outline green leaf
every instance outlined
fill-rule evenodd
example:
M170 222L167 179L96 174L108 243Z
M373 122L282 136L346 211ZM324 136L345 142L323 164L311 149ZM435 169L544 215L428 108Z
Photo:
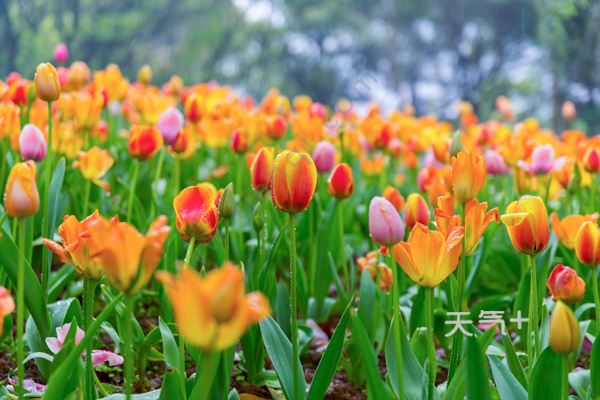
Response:
M544 399L545 400L560 400L562 396L562 383L563 363L562 356L554 352L551 347L547 347L543 352L535 364L532 372L530 376L529 387L528 391L530 400Z
M277 285L277 302L275 305L276 314L279 325L290 341L291 339L291 330L290 297L287 288L286 284L281 280Z
M277 286L274 262L277 253L283 241L286 237L287 229L287 224L283 226L274 242L264 265L258 276L259 290L265 294L268 297L271 304L275 304L275 301Z
M512 342L508 335L502 335L502 338L505 349L507 363L510 371L521 385L524 388L528 387L528 383L527 378L524 371L521 363L517 355Z
M60 198L63 184L65 168L65 158L62 157L57 165L51 180L49 191L49 197L47 200L49 201L48 216L49 226L48 226L51 236L55 231L57 222L62 216L57 215L60 203ZM44 246L43 251L47 251L49 254L47 267L49 272L51 266L52 258L50 250ZM47 291L47 288L43 289Z
M590 357L590 378L593 392L597 397L600 393L600 341L597 337L593 345Z
M379 372L378 363L366 331L359 317L355 314L352 318L352 336L361 352L363 361L366 371L367 387L369 392L373 394L373 398L379 400L391 400L392 396L383 381Z
M375 285L372 280L370 272L367 267L363 272L361 278L361 288L358 309L358 315L361 319L364 327L370 327L373 315L373 311L374 307L376 290Z
M413 334L410 344L412 350L416 358L421 366L423 367L427 358L427 332L426 328L417 328Z
M488 355L492 371L493 376L501 398L503 399L520 400L527 400L527 393L523 387L515 377L511 373L507 366L502 363L495 355Z
M299 364L298 378L300 386L300 393L306 393L306 383L304 377L303 370L299 359L292 360L292 344L272 317L260 322L260 327L267 352L272 362L283 389L286 399L296 400L294 394L294 385L292 361Z
M131 400L158 400L160 397L161 393L161 389L158 389L158 390L147 393L141 394L135 394L131 396ZM103 400L126 400L126 395L122 394L116 394L105 397L104 396Z
M341 356L344 345L344 341L346 336L346 330L350 316L350 311L354 302L354 296L346 308L327 347L315 372L313 381L311 385L307 396L307 400L319 400L323 398L336 372Z
M8 336L12 334L13 321L12 314L11 316L10 314L5 316L2 322L2 334L0 334L0 346Z
M49 283L50 288L49 289L48 302L50 303L55 302L58 297L67 285L71 282L77 277L77 273L73 267L69 264L65 264L52 278Z
M426 326L426 322L425 317L426 314L425 309L425 291L422 286L418 286L418 290L417 294L414 299L411 309L410 317L409 322L409 332L414 332L418 328Z
M449 280L451 295L450 307L452 312L458 312L459 310L459 304L458 295L459 289L457 280L454 274L450 274L448 280L449 278Z
M348 295L345 290L338 273L332 255L329 251L328 255L331 272L333 277L337 292L341 302L344 304L348 304Z
M159 327L161 335L163 342L163 346L165 358L166 363L173 368L178 370L180 365L180 357L178 348L174 337L171 331L165 322L159 316Z
M491 400L491 394L487 367L477 339L474 335L467 337L467 400Z
M467 372L468 370L467 365L468 361L468 357L465 357L460 363L458 368L448 389L444 398L444 400L462 400L466 396L467 388Z

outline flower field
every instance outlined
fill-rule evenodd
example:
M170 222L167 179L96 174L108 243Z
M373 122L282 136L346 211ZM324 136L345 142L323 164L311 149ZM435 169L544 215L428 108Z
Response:
M600 312L597 267L600 263L599 199L600 139L574 129L557 132L541 127L535 118L515 121L510 98L499 96L495 104L497 119L480 121L471 104L457 100L458 121L443 121L432 115L417 116L410 105L384 116L375 102L361 112L346 98L331 108L300 94L290 99L272 88L259 102L215 81L185 84L177 75L159 87L153 84L151 66L143 65L134 83L125 78L115 63L93 72L78 60L68 67L42 63L32 78L13 72L0 83L0 191L4 193L0 223L0 399L94 400L327 399L473 400L600 399L600 342L596 342ZM562 110L567 123L577 117L574 105L566 101ZM55 63L66 64L66 47L56 46Z

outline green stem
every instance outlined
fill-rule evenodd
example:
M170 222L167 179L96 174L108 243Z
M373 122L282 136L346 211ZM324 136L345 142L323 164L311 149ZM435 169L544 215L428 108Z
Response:
M24 364L23 366L24 354L23 330L25 306L24 301L24 283L25 277L24 273L25 245L25 234L26 236L25 221L24 217L18 219L19 248L18 269L17 292L17 315L16 319L17 329L17 362L18 384L17 390L20 400L25 399L24 378Z
M308 218L308 240L309 242L308 253L309 284L310 294L316 298L316 282L317 276L316 265L314 255L314 238L315 212L314 208L315 206L315 202L311 202L307 208Z
M289 226L288 226L290 242L290 279L291 313L291 331L292 353L292 358L291 362L293 367L294 399L298 400L305 397L300 393L299 376L298 353L297 326L297 290L296 251L295 218L295 214L289 212Z
M466 254L465 253L465 239L464 236L462 240L461 255L458 266L457 277L459 288L458 298L459 300L459 310L466 309L466 306L464 298ZM448 375L448 383L451 382L458 366L458 361L461 355L464 338L462 331L458 331L454 336L449 370ZM460 212L461 222L464 226L465 222L465 212L466 208L465 204L461 204Z
M93 317L93 294L95 285L91 283L90 278L84 275L83 279L84 287L83 291L84 303L84 307L83 311L84 317L84 329L86 330L90 328ZM92 340L86 348L85 365L85 377L86 399L93 400L93 379L92 350Z
M89 200L91 188L91 180L85 179L86 181L86 187L84 197L82 216L81 220L85 219L87 216L88 208L89 204Z
M133 364L134 362L132 346L133 342L132 335L133 327L131 318L126 317L124 322L125 332L125 379L126 399L130 400L133 392ZM126 308L130 311L132 316L134 316L133 299L133 295L129 294L125 294L124 301Z
M5 212L0 219L0 228L3 225L8 216L8 212Z
M596 175L594 172L591 176L590 196L589 201L589 210L588 214L592 214L594 212L595 208L595 199L598 192L598 189L596 183Z
M570 388L568 380L569 366L569 364L568 355L564 355L566 356L563 356L563 365L562 386L562 399L564 400L568 400L569 396Z
M595 306L596 323L600 325L600 299L598 285L598 280L596 272L596 268L592 269L592 277L594 294Z
M192 236L187 250L186 255L184 262L185 264L189 265L195 244L196 237L194 236Z
M134 167L134 171L132 176L132 180L130 190L128 204L127 213L127 217L126 222L131 224L132 219L133 207L133 203L135 195L135 190L138 176L139 172L139 160L135 159L133 161Z
M226 261L230 260L229 259L229 220L225 218L224 225L224 236L225 236L224 240L225 260Z
M535 353L538 358L541 354L541 346L539 340L539 331L538 316L537 289L537 285L536 270L535 259L533 255L530 255L530 261L532 274L531 275L531 301L533 305L532 309L533 315L533 321L531 321L531 314L530 317L530 330L533 324L534 334Z
M341 199L338 202L339 223L340 237L340 243L341 249L340 247L342 262L342 268L344 276L346 288L346 292L351 296L351 291L349 275L347 267L347 261L345 248L344 233L343 208L343 204ZM393 257L393 250L389 250L392 257Z
M394 252L392 247L388 248L390 254L389 261L389 266L392 271L393 280L392 289L392 307L393 317L392 321L396 360L396 365L398 381L399 400L404 400L405 398L403 380L403 372L402 351L401 340L402 328L401 330L402 318L399 307L400 289L400 271L397 267L394 257Z
M175 197L179 194L180 190L180 161L179 156L175 155L173 167L173 183L174 197Z
M165 155L165 150L164 148L159 151L159 154L157 166L155 173L154 185L153 192L153 197L154 201L152 205L153 211L155 206L156 208L157 206L158 186L162 171L163 164Z
M236 187L239 194L239 203L240 201L239 208L240 208L243 201L244 196L243 195L244 193L242 185L242 176L244 159L244 155L240 154L237 157L236 183L235 187ZM241 214L240 217L241 219Z
M197 384L198 388L197 396L193 396L196 392L194 389L192 396L192 400L206 400L209 398L210 390L212 386L217 370L218 363L215 364L215 357L220 358L220 353L216 352L208 352L203 358L204 366L200 380Z
M50 203L49 196L49 192L52 174L52 168L51 164L52 152L52 102L48 101L48 133L47 154L44 161L45 173L44 203L43 226L43 237L50 239L52 239L50 230L49 215L49 207ZM42 293L46 302L48 297L48 288L51 258L50 251L46 246L43 246L42 251Z
M3 140L2 138L2 158L0 161L2 163L0 175L0 189L1 193L5 193L3 189L5 184L6 169L8 164L6 157L8 150L8 143L9 139L8 138L4 138Z
M99 392L100 392L101 398L108 397L108 394L104 388L103 384L100 381L95 372L93 372L93 377Z
M435 381L436 377L437 363L434 340L434 288L425 288L426 314L427 338L427 348L429 372L428 373L429 377L428 400L434 400Z

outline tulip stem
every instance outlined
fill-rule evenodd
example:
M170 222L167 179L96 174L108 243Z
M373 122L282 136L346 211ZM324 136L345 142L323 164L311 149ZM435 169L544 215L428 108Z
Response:
M100 398L108 397L108 394L104 388L102 384L97 376L95 372L93 372L93 377L99 392L100 392Z
M339 199L338 204L339 221L340 237L340 244L341 248L340 248L342 260L342 268L344 276L346 287L347 296L351 296L351 291L349 275L348 271L347 266L348 265L346 256L344 236L343 205L343 201ZM391 257L393 257L393 250L390 250Z
M84 329L88 330L91 326L93 318L93 305L94 297L95 281L91 281L90 278L84 275L83 280L84 287L83 291L84 303L84 307L83 311L84 317ZM85 367L85 378L86 394L85 398L93 400L93 388L94 386L93 379L92 350L93 344L92 341L86 346Z
M158 189L159 181L161 177L162 170L165 154L165 150L164 148L159 151L160 154L159 154L157 166L155 174L154 184L153 191L153 195L154 201L152 205L153 211L154 207L158 207L157 204ZM154 216L154 212L152 213Z
M600 298L598 286L598 278L596 272L596 268L592 269L592 277L594 294L595 306L596 324L600 324Z
M192 236L190 240L188 248L186 254L185 261L184 259L185 264L189 265L195 244L196 237L194 236Z
M598 192L598 189L596 183L596 174L592 172L591 177L590 193L589 204L589 210L588 214L591 214L595 212L595 199Z
M8 151L8 143L9 139L4 138L6 139L2 139L2 158L0 162L2 162L2 165L0 175L0 193L4 193L3 186L4 188L5 182L6 168L8 163L6 157L6 155Z
M392 276L393 280L392 285L392 311L393 337L395 349L397 376L398 382L399 400L404 400L405 398L403 380L403 370L402 353L401 340L402 328L401 330L402 318L399 307L400 289L400 270L397 266L394 257L394 252L393 247L387 247L390 254L389 261L389 266L392 271ZM377 280L379 280L379 271Z
M293 367L294 399L299 400L305 397L300 393L299 376L300 373L299 368L298 346L297 333L297 298L296 253L295 220L295 213L289 213L289 227L288 225L290 242L290 279L291 313L291 331L292 353L292 358L291 362Z
M562 399L564 400L568 400L570 391L568 379L569 367L569 362L568 355L564 355L563 358L563 365L562 386Z
M230 237L229 230L229 220L225 218L224 225L224 237L225 235L224 241L225 261L229 261L229 235Z
M130 190L128 204L127 213L127 217L126 222L130 224L132 220L133 206L133 201L134 201L136 185L139 172L139 161L136 159L133 160L134 167L134 171L132 176L132 180Z
M173 173L173 182L174 197L175 197L179 194L180 190L180 161L179 157L176 155L174 156Z
M43 220L43 237L51 240L50 224L48 219L49 215L49 204L50 206L49 192L51 180L52 168L51 164L52 152L52 102L48 100L48 131L47 154L44 161L45 167L44 209ZM51 257L49 248L43 245L42 254L42 293L46 301L48 297L48 287L50 268Z
M466 308L463 305L463 301L465 281L466 248L465 237L462 238L461 254L458 266L457 279L459 288L458 299L458 312ZM458 360L460 357L464 340L463 333L460 331L454 335L452 349L448 378L448 383L451 382L458 366ZM460 212L461 222L464 227L465 224L465 214L466 206L465 204L461 204Z
M533 255L530 256L531 274L531 298L530 300L532 304L532 315L529 316L530 319L529 324L529 336L531 336L531 328L533 325L534 335L534 340L535 350L534 352L538 358L541 353L541 346L539 340L538 308L537 291L537 284L535 259ZM530 353L530 365L533 365L533 359Z
M194 397L196 390L192 391L193 400L206 400L209 398L210 390L213 384L215 376L217 371L218 363L217 359L220 358L220 353L216 352L208 352L202 357L203 359L204 367L202 371L202 375L200 377L200 381L197 383L198 387L198 395Z
M130 294L125 294L124 299L125 306L132 316L126 316L124 321L125 335L125 377L126 399L130 400L133 390L133 363L134 361L132 349L132 318L134 318L133 305L133 296Z
M85 179L86 181L86 185L85 190L83 207L82 214L82 220L86 218L88 210L90 193L91 189L91 180Z
M427 335L427 353L428 355L429 379L428 400L434 400L435 381L436 377L437 363L434 340L434 288L425 288L426 315Z
M179 347L180 365L181 375L183 379L182 385L185 386L185 381L187 380L187 376L185 370L185 341L180 331L179 338ZM185 265L188 266L192 255L195 244L196 238L195 236L192 236L190 240L186 255L184 262Z
M19 400L25 399L24 378L24 367L23 363L24 357L23 329L25 305L24 304L24 276L25 244L25 239L26 231L24 218L18 218L18 237L19 249L18 268L17 291L17 315L16 319L17 329L17 364L18 384L17 391L19 396Z

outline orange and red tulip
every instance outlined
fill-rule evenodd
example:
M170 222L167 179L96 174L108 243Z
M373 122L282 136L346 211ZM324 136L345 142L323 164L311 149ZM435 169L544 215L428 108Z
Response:
M254 190L263 193L267 192L270 188L271 182L271 175L274 158L274 147L263 147L258 152L254 158L250 167L251 179L251 183Z
M485 159L479 154L472 153L468 151L460 151L456 157L452 157L452 181L455 195L459 202L463 204L467 203L476 197L484 184L487 172L486 173Z
M348 198L353 194L354 186L354 176L351 168L347 163L342 163L335 166L330 175L328 181L328 192L330 195L338 200L342 200Z
M88 227L100 218L98 210L93 213L82 221L78 221L76 217L72 215L66 215L58 229L59 234L61 238L62 245L45 238L42 239L44 245L57 255L62 262L71 265L79 273L85 275L91 279L96 280L100 279L104 274L103 267L97 258L91 256L98 252L101 246L97 236L94 240L89 234Z
M38 212L40 203L39 195L36 183L36 163L30 160L25 162L14 165L9 175L4 195L4 206L9 215L15 218L21 218L33 216Z
M129 138L128 148L130 156L139 160L144 161L150 160L160 149L163 145L164 141L160 131L154 127L147 125L138 125L133 128L130 133Z
M254 292L246 295L244 287L244 273L232 264L228 263L222 267L209 272L205 278L200 277L198 273L186 267L178 278L164 271L158 271L157 276L165 288L174 312L174 318L183 336L189 344L204 351L210 352L225 350L236 344L249 328L259 321L267 318L271 311L268 300L262 293Z
M520 200L512 202L507 208L506 214L501 216L502 222L506 225L509 236L515 249L524 254L531 255L535 255L540 253L547 247L549 240L549 225L546 208L542 198L535 196L523 196Z
M399 213L404 209L406 202L404 198L396 188L388 185L385 188L382 195L396 208Z
M78 152L77 156L80 160L73 163L73 167L80 169L82 174L85 179L90 180L96 184L104 188L106 192L110 192L110 186L107 181L102 181L101 179L113 165L114 161L107 150L101 149L95 146L87 152Z
M316 188L317 178L317 172L316 167L312 159L308 154L302 153L297 153L287 150L285 150L276 157L273 163L271 174L271 190L273 203L276 208L283 212L295 214L306 210L313 197Z
M600 264L600 233L598 227L594 222L589 221L583 223L576 236L575 241L575 249L577 257L581 263L594 269Z
M596 147L589 147L586 152L583 159L583 166L586 172L595 173L600 172L600 148Z
M409 195L406 202L405 215L405 222L407 227L411 229L418 223L428 226L430 221L430 213L429 208L426 201L419 193L414 193Z
M35 77L35 87L37 95L41 100L51 102L56 100L60 97L61 89L58 73L52 64L48 63L42 63L37 67Z
M244 154L248 151L249 147L248 138L245 128L239 128L234 130L231 137L230 146L231 150L237 154Z
M556 301L560 300L568 304L572 304L582 300L585 294L585 290L586 286L584 281L577 275L576 271L568 267L558 264L552 271L547 281L547 286L554 300Z
M590 215L581 216L583 215L573 215L567 216L560 220L555 212L551 214L552 227L559 240L568 250L575 250L575 239L578 232L584 223L588 221L595 223L600 215L597 213Z
M192 237L196 237L196 243L208 243L214 236L216 232L218 223L219 215L215 200L217 193L216 188L213 193L211 188L201 185L184 188L175 198L173 203L176 215L176 225L182 239L189 243Z
M12 313L15 309L15 304L13 299L10 294L9 290L4 287L0 286L0 335L2 334L3 324L4 318Z

